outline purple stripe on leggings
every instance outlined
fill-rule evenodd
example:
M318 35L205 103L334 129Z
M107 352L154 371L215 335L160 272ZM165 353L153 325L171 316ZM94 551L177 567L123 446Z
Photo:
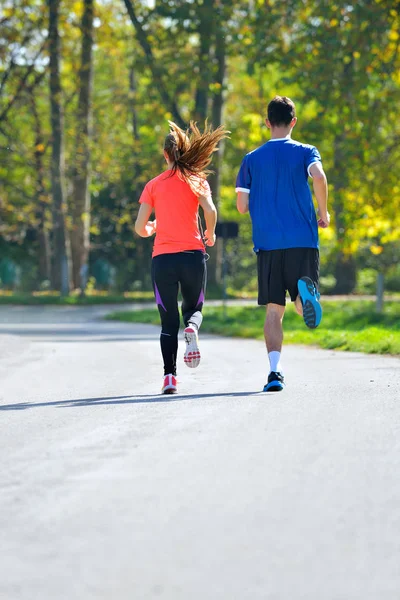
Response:
M166 309L162 300L158 289L156 283L155 285L155 296L157 305L161 306L164 310L166 313L167 311L167 309Z
M203 289L202 289L197 302L196 307L198 306L202 303L204 303L205 299L204 293Z

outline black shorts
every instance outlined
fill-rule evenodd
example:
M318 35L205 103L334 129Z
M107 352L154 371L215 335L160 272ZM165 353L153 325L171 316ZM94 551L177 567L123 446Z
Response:
M319 251L315 248L292 248L288 249L267 251L261 250L257 253L258 281L258 304L263 305L274 303L280 305L285 306L286 302L286 292L288 292L292 301L295 301L298 295L297 281L304 276L308 276L318 287L319 279Z

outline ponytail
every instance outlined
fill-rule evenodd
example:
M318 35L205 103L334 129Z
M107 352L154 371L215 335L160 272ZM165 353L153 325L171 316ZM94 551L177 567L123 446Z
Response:
M227 137L228 132L222 125L214 130L206 123L204 131L202 134L194 121L190 121L189 129L185 131L169 120L170 131L165 140L164 149L173 165L172 170L172 175L178 170L185 181L190 183L190 177L197 176L204 179L212 172L206 169L211 162L213 153L218 150L218 145L221 140Z

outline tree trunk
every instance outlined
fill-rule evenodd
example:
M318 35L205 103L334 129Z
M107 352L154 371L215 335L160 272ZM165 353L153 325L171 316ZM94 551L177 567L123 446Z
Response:
M200 18L198 29L200 43L198 61L198 81L195 98L195 106L193 119L203 124L208 116L209 93L212 71L211 67L212 63L211 54L214 23L215 19L214 0L204 0L199 12Z
M214 93L212 103L212 124L215 129L222 124L224 103L224 88L226 72L226 50L224 37L220 31L217 30L215 50L215 57L217 65L214 81ZM210 176L210 186L212 190L214 201L218 206L220 189L220 171L223 159L224 143L223 139L220 143L218 152L214 153L213 164L213 169L214 173Z
M68 248L65 221L65 194L64 171L63 130L63 118L61 104L60 62L60 40L58 28L60 0L48 0L49 18L49 31L48 35L49 45L50 93L52 140L51 175L51 183L53 202L53 247L52 284L54 289L60 290L63 295L67 295L70 290Z
M215 50L216 69L214 81L214 93L212 103L212 124L215 129L222 124L223 117L224 97L224 88L226 72L226 51L225 38L219 26L216 31ZM223 241L217 239L215 251L210 253L210 259L208 263L208 277L210 284L222 285L222 247ZM223 161L224 145L223 139L219 146L219 150L214 155L212 167L214 172L209 176L209 181L214 201L217 207L219 203L221 171L221 166Z
M36 217L38 221L38 235L39 255L38 259L39 269L39 277L40 281L51 280L51 257L47 213L49 204L49 200L44 181L44 175L43 154L45 149L40 118L37 109L33 90L30 97L35 126L35 150L34 154L35 162L35 168L37 181L36 186Z
M348 183L343 166L346 159L345 149L346 145L345 134L341 133L334 139L334 174L333 185L334 189L333 202L333 207L335 215L335 221L336 233L339 249L338 254L336 259L335 272L336 283L333 292L337 294L348 294L353 292L356 285L356 265L353 257L343 252L342 248L346 238L346 220L343 195Z
M339 251L336 261L334 276L335 274L336 283L333 292L335 294L349 294L353 292L356 286L356 265L353 256L347 255Z
M132 120L132 130L134 146L134 151L136 154L136 143L140 140L139 129L139 122L137 108L137 87L135 71L135 66L133 63L130 68L129 75L129 81L130 103L131 114Z
M73 281L74 287L84 290L87 278L90 236L90 193L89 189L90 177L90 155L91 121L92 62L94 0L84 0L84 8L81 26L82 32L81 63L79 73L79 95L77 113L77 126L75 152L75 162L72 180L73 185L71 207L72 224L71 239L71 245L73 265Z
M339 247L339 251L335 268L336 286L335 284L334 293L341 294L348 294L353 292L356 285L356 266L354 258L344 253L342 249L346 239L346 231L347 227L345 210L344 193L349 185L347 170L342 167L348 161L348 156L346 152L347 144L347 132L344 130L336 136L334 142L334 177L333 181L334 193L333 207L335 214L336 234ZM341 80L344 97L343 99L347 106L354 108L354 99L352 93L352 85L354 73L354 68L353 61L344 65Z

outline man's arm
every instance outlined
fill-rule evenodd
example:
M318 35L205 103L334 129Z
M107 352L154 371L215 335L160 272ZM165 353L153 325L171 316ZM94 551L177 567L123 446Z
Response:
M314 162L309 169L309 173L313 180L313 187L315 195L317 201L319 218L318 223L320 227L325 228L329 226L330 220L330 216L327 209L328 193L328 188L327 179L321 163L319 162Z
M207 246L213 246L216 240L215 231L217 220L217 211L211 196L207 196L199 195L199 203L203 210L205 220L206 224L205 238L205 242Z
M249 192L239 191L237 193L237 210L242 214L246 214L249 210Z
M152 222L148 220L153 210L152 206L143 202L140 206L137 218L135 224L135 230L138 235L142 237L149 237L156 232L156 221L152 221Z

